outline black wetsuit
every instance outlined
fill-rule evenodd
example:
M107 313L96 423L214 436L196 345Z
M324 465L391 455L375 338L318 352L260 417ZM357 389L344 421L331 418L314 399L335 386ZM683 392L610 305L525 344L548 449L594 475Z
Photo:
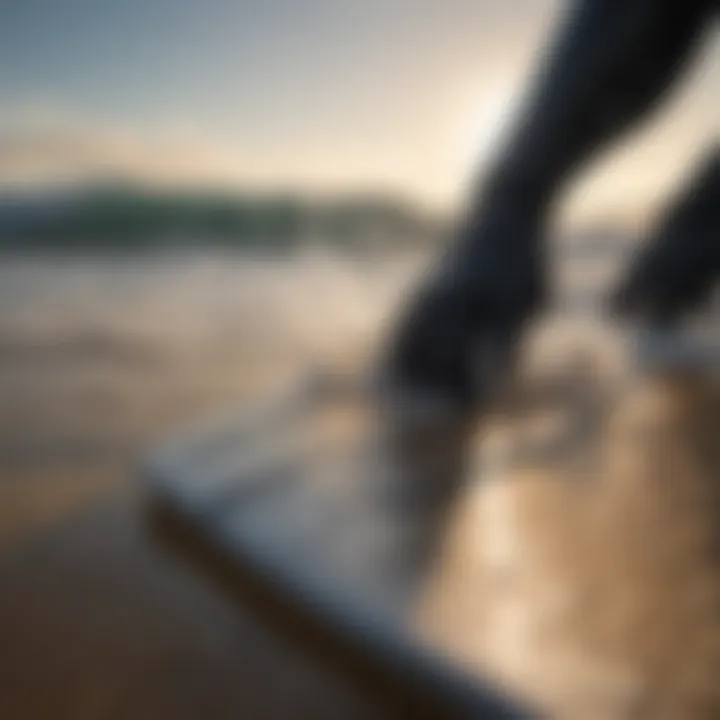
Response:
M385 369L398 383L440 390L473 408L482 397L484 378L478 378L478 351L499 346L510 355L522 326L542 301L544 290L543 236L556 199L579 168L625 130L647 116L692 59L702 39L713 26L720 0L579 0L568 9L547 54L532 79L527 99L507 142L481 183L456 241L410 302L392 339ZM614 308L627 313L642 313L650 320L669 320L702 299L720 270L720 151L714 146L697 172L694 182L678 196L640 252L614 296Z

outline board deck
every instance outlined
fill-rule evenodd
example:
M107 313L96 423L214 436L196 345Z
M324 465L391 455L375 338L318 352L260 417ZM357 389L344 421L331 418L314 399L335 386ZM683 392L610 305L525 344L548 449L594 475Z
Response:
M241 594L258 584L281 601L283 615L291 613L294 623L309 626L312 646L322 637L325 650L340 647L340 661L365 678L363 690L380 691L381 699L395 709L391 716L500 718L530 718L536 715L499 689L447 659L414 631L414 613L437 549L436 518L414 513L412 507L395 508L390 516L371 482L357 483L348 473L358 421L357 395L334 391L318 393L305 383L240 414L191 431L156 451L143 468L150 487L153 528L157 536L187 557L202 557L200 564L212 569L222 565L223 580L242 587Z
M621 604L624 592L637 586L644 617L653 617L656 600L642 590L659 582L656 598L663 598L665 577L681 571L668 565L668 558L677 557L683 531L694 538L697 528L717 525L706 503L687 511L678 535L666 532L647 512L655 478L666 476L656 507L669 528L674 523L684 483L665 460L630 472L621 451L627 431L608 430L608 416L633 417L636 405L678 395L673 385L621 380L597 365L602 353L592 352L532 364L512 412L484 425L475 467L448 514L420 513L412 503L387 505L373 478L347 471L364 463L356 441L368 419L361 394L336 383L303 383L256 407L180 436L155 453L145 467L160 534L186 555L201 546L204 565L223 565L223 577L238 580L244 594L255 582L271 589L286 610L319 633L341 644L343 662L350 656L355 673L360 662L371 686L383 686L402 698L397 716L500 718L539 717L538 706L518 697L543 700L543 709L565 708L565 717L647 717L632 714L645 685L642 665L597 660L557 649L561 637L575 642L583 634L566 626L584 606L584 581L597 583L591 594L606 592L608 609ZM681 400L667 419L665 431L683 459L696 450L683 429L699 406L695 400ZM585 570L591 559L601 568L612 561L606 576L596 577ZM648 457L639 440L631 439L628 458ZM688 545L681 568L695 568L697 550ZM647 567L658 568L658 578L633 585ZM715 566L704 568L701 584L715 586ZM671 599L679 628L685 620L685 608ZM698 498L708 483L695 471ZM639 539L651 538L651 545L632 552ZM546 642L535 639L549 627L556 627ZM684 575L683 586L692 587L697 577ZM182 543L170 528L182 526ZM568 708L567 697L577 695L577 703ZM642 418L655 422L652 408Z

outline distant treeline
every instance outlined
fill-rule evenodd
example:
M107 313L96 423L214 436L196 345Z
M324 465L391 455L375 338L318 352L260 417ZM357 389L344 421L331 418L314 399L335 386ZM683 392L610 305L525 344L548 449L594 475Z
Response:
M51 196L29 196L0 199L0 243L5 246L60 246L99 247L216 244L242 247L254 245L282 249L313 241L348 245L370 243L421 243L436 240L443 231L443 223L407 203L380 196L359 196L323 201L313 201L289 195L256 196L217 192L157 191L124 186L102 186L98 188Z

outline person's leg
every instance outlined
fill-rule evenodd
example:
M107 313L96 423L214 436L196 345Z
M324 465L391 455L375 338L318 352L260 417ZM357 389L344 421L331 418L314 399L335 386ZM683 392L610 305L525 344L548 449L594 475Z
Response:
M486 344L491 351L499 345L507 350L542 296L542 237L551 205L568 178L602 146L648 113L675 77L695 45L715 4L710 0L581 0L565 20L548 58L537 72L529 98L519 117L519 121L480 188L457 241L410 302L391 338L383 367L391 385L431 391L473 408L482 399L483 385L493 379L478 377L478 358Z
M640 249L613 297L613 308L618 314L654 324L672 323L683 314L696 308L707 298L720 274L720 147L715 147L702 164L689 186L683 190Z

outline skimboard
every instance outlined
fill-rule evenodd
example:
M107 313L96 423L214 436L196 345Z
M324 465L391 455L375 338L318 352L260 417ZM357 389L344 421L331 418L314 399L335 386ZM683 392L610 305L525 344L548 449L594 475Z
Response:
M421 638L413 627L414 609L437 552L439 518L394 504L391 516L381 500L388 488L361 482L346 468L359 465L357 435L365 419L363 389L348 381L327 381L314 376L233 416L219 419L185 433L158 449L142 468L149 486L151 527L155 538L246 603L251 598L262 616L302 643L303 648L345 674L348 680L382 704L392 717L485 718L492 720L536 717L523 704L510 698L501 687L463 669Z
M558 697L606 693L631 705L642 692L633 686L628 690L576 679L569 670L583 664L571 659L542 676L542 641L529 648L527 635L548 630L546 619L572 615L562 592L555 598L542 561L532 559L538 548L557 553L574 545L579 494L608 483L597 474L604 465L608 418L634 391L638 380L617 373L617 354L598 360L614 342L602 337L602 351L567 352L559 362L552 332L543 332L517 392L504 410L486 421L479 432L474 469L441 519L409 502L388 512L371 477L361 481L347 469L362 464L357 441L368 421L367 400L360 383L316 376L238 413L197 427L157 449L145 464L155 536L235 593L259 596L265 612L271 607L272 621L291 624L309 648L321 646L369 692L378 692L401 717L525 718L559 714ZM533 513L552 517L538 537L517 534L517 523L533 528ZM535 608L546 608L540 629L527 630ZM592 717L573 706L567 717ZM675 369L688 363L673 357L672 363ZM540 567L544 578L539 584L534 580ZM566 529L554 535L548 527Z

